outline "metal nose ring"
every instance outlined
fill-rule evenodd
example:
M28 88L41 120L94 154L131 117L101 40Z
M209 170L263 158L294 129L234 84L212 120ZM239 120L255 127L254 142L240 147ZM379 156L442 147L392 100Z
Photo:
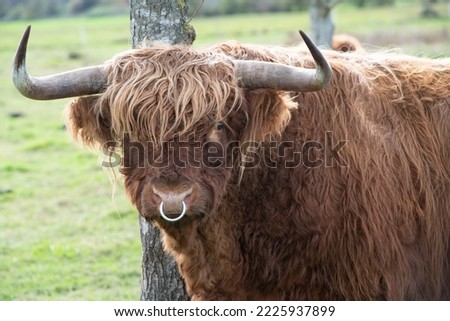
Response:
M166 215L165 214L163 208L163 202L160 203L159 210L160 214L166 221L173 222L179 221L182 217L183 218L186 213L187 209L187 207L184 201L182 201L182 211L180 215L175 218L170 218Z

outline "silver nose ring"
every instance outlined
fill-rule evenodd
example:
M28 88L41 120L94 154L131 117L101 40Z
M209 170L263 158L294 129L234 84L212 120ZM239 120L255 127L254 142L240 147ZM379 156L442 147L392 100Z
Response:
M170 218L166 215L165 214L163 208L163 202L160 203L159 210L160 214L166 221L173 222L179 221L182 217L183 218L186 213L187 209L187 207L184 201L182 201L182 211L180 215L175 218Z

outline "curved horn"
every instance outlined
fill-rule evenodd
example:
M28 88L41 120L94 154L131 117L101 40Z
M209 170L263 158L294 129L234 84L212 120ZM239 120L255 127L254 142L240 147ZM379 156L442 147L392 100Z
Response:
M26 68L26 52L31 26L28 26L21 40L14 59L13 68L13 81L17 89L25 96L32 99L41 100L48 100L96 94L101 92L107 84L107 75L103 65L89 67L77 69L66 72L43 77L33 77L28 74Z
M253 89L262 88L269 88L289 91L308 92L322 90L329 82L332 75L331 67L320 51L308 36L302 31L299 32L302 37L313 57L316 65L316 69L308 69L270 62L237 60L233 61L235 66L235 73L241 87Z

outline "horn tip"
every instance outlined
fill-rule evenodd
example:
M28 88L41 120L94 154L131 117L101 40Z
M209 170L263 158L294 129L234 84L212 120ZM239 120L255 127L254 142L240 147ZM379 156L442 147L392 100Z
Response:
M15 56L14 63L14 68L17 69L24 65L26 56L27 46L31 30L31 25L28 25L26 28L21 40Z
M299 33L303 40L309 49L312 46L310 45L315 46L313 42L309 36L302 30L299 30Z
M316 63L319 77L319 82L321 84L317 86L319 90L325 87L329 82L332 76L332 72L331 67L318 48L314 43L306 34L303 30L299 30L300 35L308 48Z

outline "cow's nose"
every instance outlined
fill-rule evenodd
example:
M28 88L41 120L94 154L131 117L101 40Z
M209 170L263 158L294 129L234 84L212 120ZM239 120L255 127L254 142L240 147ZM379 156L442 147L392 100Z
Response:
M189 197L193 190L192 187L188 189L181 191L166 191L161 189L157 187L153 187L153 191L160 199L159 211L162 218L168 221L173 222L180 220L186 213L189 205Z

